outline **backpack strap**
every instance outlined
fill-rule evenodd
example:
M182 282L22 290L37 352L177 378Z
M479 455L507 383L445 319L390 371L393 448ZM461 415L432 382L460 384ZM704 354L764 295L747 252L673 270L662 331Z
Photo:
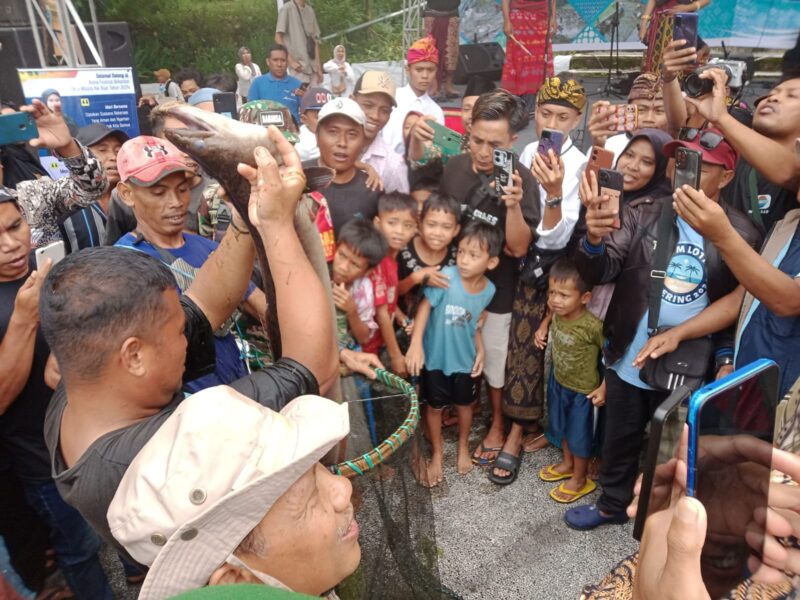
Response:
M648 336L656 335L660 315L662 294L669 261L675 245L675 214L671 202L665 202L658 220L655 255L650 276L650 282L648 296L649 305L648 322Z
M748 184L752 219L763 231L764 227L763 216L762 218L759 202L759 196L757 186L757 173L755 169L751 167L748 176Z

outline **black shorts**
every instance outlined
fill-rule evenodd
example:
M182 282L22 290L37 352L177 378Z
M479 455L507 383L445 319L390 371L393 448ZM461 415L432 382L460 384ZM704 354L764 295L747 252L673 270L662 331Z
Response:
M440 409L450 405L468 406L474 402L476 385L475 380L467 373L454 373L446 376L442 370L430 370L422 369L421 384L422 397L429 406L436 409Z

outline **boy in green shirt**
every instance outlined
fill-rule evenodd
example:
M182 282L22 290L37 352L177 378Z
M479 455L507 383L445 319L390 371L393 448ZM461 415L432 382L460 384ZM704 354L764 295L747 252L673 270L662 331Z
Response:
M587 475L593 440L593 406L603 406L605 393L598 369L598 359L604 342L602 322L585 308L591 297L591 287L582 280L572 260L563 258L552 266L549 276L548 306L553 316L550 328L553 367L550 374L547 391L547 401L549 417L549 433L553 439L561 440L563 458L560 463L544 467L540 472L540 479L551 482L562 481L549 495L559 503L571 503L595 490L597 485Z

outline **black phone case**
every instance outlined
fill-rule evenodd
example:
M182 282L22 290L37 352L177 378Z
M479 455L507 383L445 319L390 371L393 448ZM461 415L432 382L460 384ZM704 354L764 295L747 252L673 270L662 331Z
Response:
M683 148L678 148L675 152L675 170L673 182L673 191L686 184L695 189L699 189L700 185L700 178L702 159L702 155L696 151Z

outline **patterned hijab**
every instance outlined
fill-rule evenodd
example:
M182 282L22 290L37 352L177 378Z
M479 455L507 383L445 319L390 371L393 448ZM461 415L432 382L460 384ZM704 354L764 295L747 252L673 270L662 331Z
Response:
M537 95L537 105L548 104L554 104L574 108L581 114L587 102L586 92L581 84L572 79L561 80L558 76L546 78Z

